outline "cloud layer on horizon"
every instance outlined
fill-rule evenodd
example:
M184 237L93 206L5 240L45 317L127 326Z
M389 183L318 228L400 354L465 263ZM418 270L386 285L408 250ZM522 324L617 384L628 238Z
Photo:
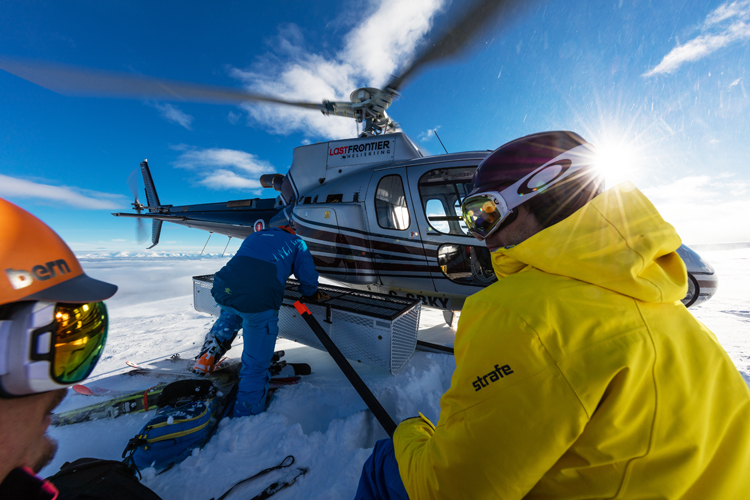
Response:
M691 40L683 44L679 44L667 54L657 66L641 75L647 78L659 74L670 74L675 72L685 63L697 61L720 49L737 42L750 39L750 0L740 0L732 2L726 2L710 13L699 28L700 34Z
M100 192L74 187L46 184L17 178L0 174L0 196L10 200L17 199L23 199L42 200L46 202L57 202L74 208L83 209L104 210L120 209L127 206L126 196Z
M344 36L344 46L331 55L316 54L306 50L303 33L295 24L281 26L275 45L275 53L267 55L250 70L230 68L230 74L243 82L249 91L288 99L318 102L324 99L335 100L348 100L349 93L359 87L383 85L392 74L415 54L415 49L429 31L435 16L445 4L445 0L417 0L406 2L395 0L382 0L367 16L361 16L363 20ZM276 105L244 105L252 120L278 134L285 135L299 130L309 136L335 139L356 136L356 126L354 120L335 116L327 117L318 112Z

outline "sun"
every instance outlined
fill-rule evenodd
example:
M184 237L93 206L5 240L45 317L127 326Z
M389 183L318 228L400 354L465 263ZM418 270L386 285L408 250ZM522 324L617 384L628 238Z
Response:
M597 152L594 164L600 171L605 179L607 189L608 188L627 180L634 181L643 165L642 151L636 145L623 139L603 138L594 142Z

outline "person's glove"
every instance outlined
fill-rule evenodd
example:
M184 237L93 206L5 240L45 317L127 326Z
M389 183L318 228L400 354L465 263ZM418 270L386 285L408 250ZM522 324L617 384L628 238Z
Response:
M327 300L331 298L328 294L319 290L315 294L308 296L302 296L302 302L308 302L312 303L315 302L319 302Z

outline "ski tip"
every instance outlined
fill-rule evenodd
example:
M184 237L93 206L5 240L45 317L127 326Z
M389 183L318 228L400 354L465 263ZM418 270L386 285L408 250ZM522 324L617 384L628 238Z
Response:
M96 395L91 391L91 389L82 384L78 384L72 386L73 391L77 393L83 395L92 396Z
M134 368L139 368L141 367L137 364L131 361L126 361L126 365L131 367Z

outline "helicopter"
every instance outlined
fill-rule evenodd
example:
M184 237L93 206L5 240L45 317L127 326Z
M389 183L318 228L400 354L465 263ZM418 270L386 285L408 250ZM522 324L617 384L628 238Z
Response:
M471 190L474 171L490 151L473 151L426 156L387 113L407 81L422 67L457 56L496 19L515 15L524 2L480 0L469 7L404 68L381 88L363 87L352 91L348 101L291 101L241 90L56 66L0 60L0 68L56 92L109 95L134 98L144 97L230 104L251 102L291 106L356 120L363 128L358 137L295 147L289 172L262 175L261 185L278 193L274 198L254 198L215 203L175 206L161 203L147 160L140 163L147 203L140 202L131 177L135 213L114 213L118 217L152 219L151 248L158 244L164 221L240 239L271 226L291 223L309 247L320 275L353 288L419 299L425 307L443 310L449 325L467 297L496 281L488 248L470 235L459 213L462 200ZM689 289L683 301L688 307L707 300L716 292L717 278L712 267L685 244L677 250L687 265Z

